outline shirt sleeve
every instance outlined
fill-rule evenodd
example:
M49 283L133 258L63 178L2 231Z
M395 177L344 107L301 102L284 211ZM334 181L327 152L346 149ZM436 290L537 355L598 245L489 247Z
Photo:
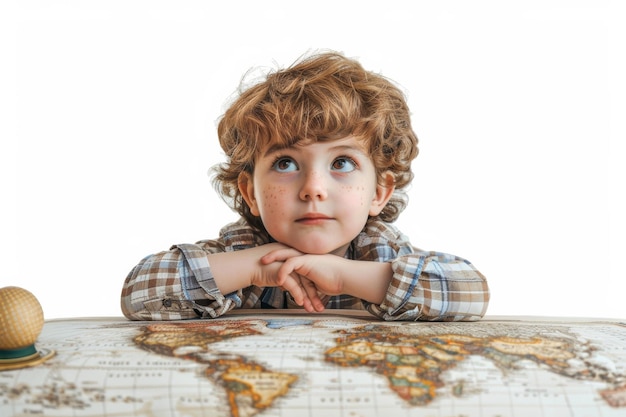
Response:
M371 305L367 308L373 314L385 320L461 321L475 321L483 317L487 310L490 294L486 279L468 260L446 253L416 251L412 254L401 256L392 261L393 277L385 299L381 305Z
M364 232L357 240L357 259L372 260L391 263L393 274L385 299L380 305L366 303L366 309L379 318L386 320L460 321L473 321L482 318L486 312L490 296L487 280L470 262L457 256L438 252L427 252L414 248L407 237L392 225L378 221L369 223Z
M211 271L208 254L251 247L260 243L255 240L253 231L240 221L227 226L221 230L219 239L201 241L194 244L180 244L172 246L168 251L164 251L145 257L128 274L124 283L121 296L121 310L127 318L135 320L176 320L203 317L218 317L237 307L241 307L244 297L244 289L224 296L217 287Z
M207 254L219 251L217 243L212 241L202 244L183 244L173 246L170 250L157 253L146 257L130 271L124 283L121 296L121 310L127 318L135 320L173 320L188 319L208 316L217 317L236 307L241 305L241 291L223 296L217 287L211 273Z

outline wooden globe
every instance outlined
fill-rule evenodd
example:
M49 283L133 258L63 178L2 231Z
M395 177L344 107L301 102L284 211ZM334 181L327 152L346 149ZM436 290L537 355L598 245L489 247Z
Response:
M43 311L39 302L33 294L22 288L10 286L8 287L0 288L0 360L14 360L31 356L37 354L34 344L42 330L44 322Z

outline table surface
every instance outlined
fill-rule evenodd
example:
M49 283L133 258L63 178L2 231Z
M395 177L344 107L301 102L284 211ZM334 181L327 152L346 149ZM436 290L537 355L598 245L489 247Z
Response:
M597 416L626 416L626 321L609 319L490 316L481 321L468 323L384 322L358 311L337 311L316 315L279 310L240 310L219 319L170 322L132 322L120 317L67 318L47 321L36 345L41 357L53 356L37 365L0 372L0 416L48 415L53 416L301 416L377 416L393 412L395 416Z

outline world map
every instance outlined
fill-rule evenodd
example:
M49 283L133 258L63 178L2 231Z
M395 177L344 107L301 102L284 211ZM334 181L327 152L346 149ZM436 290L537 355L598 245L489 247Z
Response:
M0 372L0 416L216 416L231 417L274 416L375 416L389 414L404 416L605 416L626 416L626 324L615 321L537 320L489 319L472 323L382 322L359 313L315 315L257 312L234 314L219 319L172 322L131 322L117 318L48 320L36 346L41 350L55 350L55 357L35 367Z

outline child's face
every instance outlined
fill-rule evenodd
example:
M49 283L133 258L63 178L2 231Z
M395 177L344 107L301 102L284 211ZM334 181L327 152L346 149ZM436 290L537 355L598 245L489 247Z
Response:
M388 172L384 178L387 186L382 186L377 183L375 168L361 141L352 136L343 139L325 142L308 142L288 148L264 149L256 161L253 176L242 176L239 187L253 214L260 217L266 229L275 240L305 253L320 254L332 253L342 256L350 243L364 227L369 215L378 215L389 199L393 191L393 176Z

